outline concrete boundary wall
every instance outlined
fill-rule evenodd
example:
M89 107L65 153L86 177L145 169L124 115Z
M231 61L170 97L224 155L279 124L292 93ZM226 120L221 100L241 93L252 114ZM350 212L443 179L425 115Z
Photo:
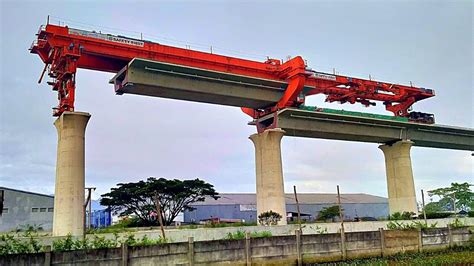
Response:
M300 229L297 224L266 227L262 226L250 226L234 227L212 228L180 229L166 229L166 237L172 242L187 242L189 237L193 237L194 241L198 241L219 240L225 238L230 233L234 233L239 231L248 232L256 232L269 231L274 236L279 236L294 235L295 230ZM351 232L359 232L376 231L380 228L387 230L387 223L390 221L366 221L364 222L344 222L344 228L346 233ZM327 233L337 233L340 228L340 223L334 222L332 223L314 223L302 224L302 234L305 235L319 234L323 231ZM149 238L155 239L161 237L161 232L159 228L151 230L132 231L136 238L141 238L146 235ZM454 222L455 218L447 218L443 219L432 219L426 220L429 226L434 225L439 228L447 227L447 225ZM43 245L52 245L53 241L64 238L65 237L59 237L45 236L40 239ZM466 217L458 219L466 226L474 226L474 218ZM110 233L99 235L112 240L115 236ZM415 220L407 220L405 221L396 221L408 224L412 223ZM126 238L129 232L121 233L118 235Z
M130 247L124 246L117 248L61 252L57 251L33 254L11 255L0 257L0 265L105 265L209 265L300 265L304 263L310 263L340 261L346 259L379 256L386 256L406 252L416 252L425 250L442 249L456 245L466 245L473 233L466 227L462 228L432 228L424 230L385 230L381 229L376 231L320 234L302 235L296 230L293 235L259 238L250 238L250 234L246 233L246 239L238 240L224 240L200 241L194 242L192 237L186 242L162 244L152 246Z

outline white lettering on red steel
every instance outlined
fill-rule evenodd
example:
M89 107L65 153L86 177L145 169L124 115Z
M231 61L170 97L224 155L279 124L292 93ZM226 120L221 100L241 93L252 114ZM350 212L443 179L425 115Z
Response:
M130 39L116 36L112 35L99 33L69 28L69 34L76 35L104 40L123 44L137 46L142 47L144 46L144 42L137 40Z
M331 80L335 81L336 80L336 76L322 73L316 73L314 74L316 78L325 79L327 80Z

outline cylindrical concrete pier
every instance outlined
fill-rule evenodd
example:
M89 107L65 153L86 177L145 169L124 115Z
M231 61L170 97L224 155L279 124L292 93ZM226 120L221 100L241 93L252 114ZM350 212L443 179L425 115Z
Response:
M285 132L280 129L269 129L262 133L250 135L250 138L254 144L255 148L256 168L256 183L257 205L257 215L270 210L281 214L282 218L278 224L283 225L287 225L286 216L286 210L282 167L281 150L281 140Z
M84 232L84 209L85 191L85 131L90 115L89 113L79 112L64 112L54 123L58 133L56 176L54 205L53 236L64 236L68 234L75 236L81 236Z
M416 199L415 189L411 162L410 151L413 141L399 141L391 145L382 145L378 147L384 152L385 160L388 192L389 210L390 214L397 212L403 213L404 211L418 213Z

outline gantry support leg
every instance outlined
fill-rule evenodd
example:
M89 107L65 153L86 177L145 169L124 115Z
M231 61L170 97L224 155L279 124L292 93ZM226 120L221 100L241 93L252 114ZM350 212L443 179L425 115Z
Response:
M84 232L84 215L85 163L85 130L91 114L80 112L65 112L54 122L58 135L57 157L55 191L54 206L53 232L53 236L64 236L68 234L75 236L81 236Z
M404 211L418 213L417 208L415 189L411 162L410 151L413 142L404 140L391 144L393 145L382 145L378 147L384 152L385 160L388 192L389 210L390 214L397 212L403 213Z
M280 143L285 132L280 129L270 129L261 133L251 135L250 138L254 144L255 148L256 168L257 216L262 213L271 210L280 214L282 217L278 224L283 225L287 225L286 216L286 211L283 176L282 168L281 149Z

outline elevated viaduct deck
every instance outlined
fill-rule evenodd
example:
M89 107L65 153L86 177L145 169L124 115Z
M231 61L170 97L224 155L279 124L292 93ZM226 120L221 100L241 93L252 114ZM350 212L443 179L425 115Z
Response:
M455 127L435 124L433 125L371 118L365 117L344 115L310 111L288 108L262 118L256 122L265 127L269 126L285 130L287 136L329 139L350 141L380 143L390 144L402 140L410 140L414 142L413 146L474 151L474 130L469 128Z

